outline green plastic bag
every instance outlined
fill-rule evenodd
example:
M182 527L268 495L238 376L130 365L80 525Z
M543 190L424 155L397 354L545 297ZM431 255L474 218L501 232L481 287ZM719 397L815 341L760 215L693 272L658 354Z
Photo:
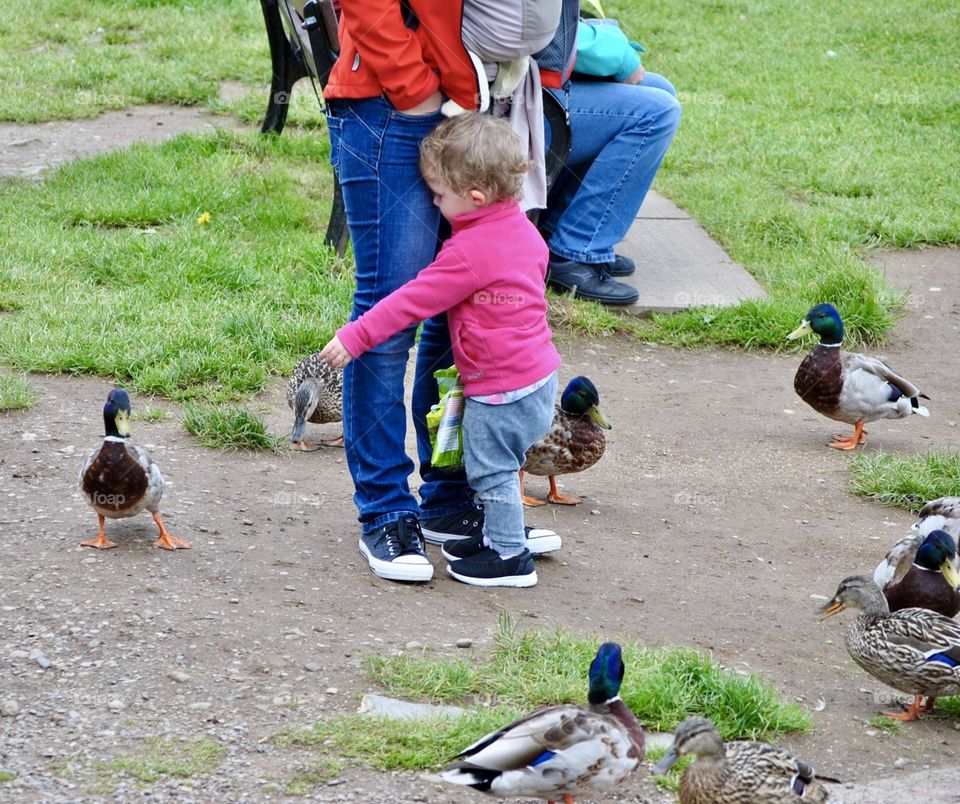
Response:
M456 366L434 372L434 376L437 380L440 398L427 414L426 418L432 447L431 465L437 468L455 470L463 466L462 418L464 407L463 387Z

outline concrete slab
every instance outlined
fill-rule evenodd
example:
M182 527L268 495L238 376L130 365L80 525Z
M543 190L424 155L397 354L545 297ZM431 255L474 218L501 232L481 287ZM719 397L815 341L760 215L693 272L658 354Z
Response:
M650 191L627 235L618 248L619 252L635 260L638 269L633 276L622 279L640 292L638 303L617 308L625 313L645 317L658 313L669 313L699 306L731 306L747 299L761 299L766 297L765 289L741 266L732 260L688 214L664 197Z

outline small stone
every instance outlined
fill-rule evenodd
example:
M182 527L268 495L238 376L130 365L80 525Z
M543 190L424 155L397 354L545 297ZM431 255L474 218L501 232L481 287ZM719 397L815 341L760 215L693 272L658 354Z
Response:
M472 646L473 640L469 638L462 638L457 640L455 644L457 648L468 648Z
M17 715L19 711L19 705L17 701L13 699L9 699L0 702L0 716L9 717L13 717Z
M84 559L82 561L83 564L95 564L97 560L96 558L91 556Z
M336 687L330 687L325 690L325 694L330 695L335 695L339 694L339 689Z
M173 670L168 672L168 677L175 681L179 683L184 683L190 680L191 677L186 673L180 670Z
M125 709L125 704L121 700L115 699L108 702L108 707L111 711L115 712L119 712Z
M243 521L242 519L242 524L246 526L251 526L255 523L250 519L244 519Z
M421 650L423 646L421 643L415 640L412 640L405 644L404 649L407 651L414 651Z
M43 669L47 669L52 666L52 662L42 653L39 653L34 657L37 664Z
M229 599L229 603L232 604L238 604L240 603L240 599L235 597Z
M318 672L323 669L322 665L316 662L305 662L304 667L307 671L312 672Z
M199 701L189 705L189 709L193 711L203 711L209 709L211 706L211 702L207 701Z
M292 585L285 585L283 590L290 592L294 592L296 591L296 587Z

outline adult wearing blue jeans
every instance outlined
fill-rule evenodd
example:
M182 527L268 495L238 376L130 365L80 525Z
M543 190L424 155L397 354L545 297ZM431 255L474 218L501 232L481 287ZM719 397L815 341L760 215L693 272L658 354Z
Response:
M324 90L331 147L330 160L341 186L357 266L352 320L428 266L436 253L440 214L419 171L419 143L441 120L440 107L446 97L465 109L474 109L479 92L477 73L462 41L463 2L454 0L341 0L339 37L340 53ZM421 471L420 504L410 491L408 478L414 467L405 452L404 376L416 328L410 327L349 364L344 373L344 441L365 552L378 560L370 569L390 580L429 581L434 571L425 552L424 536L438 543L472 536L482 531L483 515L463 472L451 473L433 469L425 414L438 397L433 371L454 363L444 315L423 323L414 378L412 406ZM561 540L550 530L527 531L528 547L535 554L558 548Z
M404 377L416 327L407 328L348 364L343 374L344 436L348 466L355 483L354 499L359 513L362 540L378 560L375 573L390 580L425 581L432 577L432 567L425 554L423 536L436 543L473 536L482 529L483 513L463 473L431 468L431 445L424 415L437 400L437 385L432 373L454 363L445 315L424 322L419 339L412 399L412 410L421 469L420 505L409 489L407 478L415 467L405 453L406 413L404 402ZM331 162L341 185L356 261L356 289L350 319L355 320L385 296L410 280L435 257L440 214L418 169L419 143L442 119L439 110L421 115L399 114L383 97L357 100L331 100L328 104L328 124L331 140ZM527 528L527 548L537 554L557 549L561 540L552 530Z
M552 189L547 212L540 222L551 252L549 283L556 290L573 292L575 296L611 305L631 304L638 299L637 290L613 277L631 275L636 268L631 260L615 253L614 248L623 239L632 224L676 132L682 114L673 85L663 76L645 72L639 57L640 46L628 40L614 20L593 20L576 24L576 60L571 81L550 90L567 109L573 142L564 170ZM549 65L552 54L548 51L540 63Z

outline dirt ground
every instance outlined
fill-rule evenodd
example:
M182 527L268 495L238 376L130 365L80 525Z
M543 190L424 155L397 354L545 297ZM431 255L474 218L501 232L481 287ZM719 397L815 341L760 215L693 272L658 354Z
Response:
M316 762L315 754L271 742L277 730L357 708L359 695L376 690L362 668L363 654L396 652L413 640L443 653L463 653L456 640L469 638L478 657L490 649L500 609L514 613L524 628L566 627L578 633L655 645L693 645L733 668L755 671L813 711L813 734L781 740L824 772L854 784L887 780L878 788L837 787L834 797L844 801L956 801L942 779L956 766L960 721L933 715L887 736L866 722L888 703L891 691L852 664L842 644L847 615L819 624L814 610L846 574L871 571L891 544L907 532L913 517L848 493L848 455L823 446L837 427L805 407L791 387L799 357L707 351L690 352L616 339L562 342L563 381L580 372L593 378L613 427L603 461L583 474L563 478L562 489L586 497L581 506L531 509L527 523L553 527L564 536L563 551L538 559L539 584L530 590L479 590L450 580L437 548L430 548L436 577L427 585L400 585L372 576L356 549L358 531L342 449L265 456L204 450L181 428L175 404L133 396L134 406L165 407L175 415L159 424L135 421L134 441L149 448L169 481L162 511L172 532L193 542L193 550L169 553L151 548L156 531L148 516L107 524L118 549L100 552L76 546L95 533L96 518L75 490L82 459L102 438L101 407L112 385L100 379L36 375L30 380L44 395L31 410L0 415L0 532L6 550L0 569L0 702L10 714L0 718L0 768L19 775L0 786L0 801L96 801L97 761L141 750L151 738L218 739L229 747L223 763L209 776L159 782L144 791L131 782L119 786L110 800L281 801L283 784ZM910 294L907 313L882 355L930 394L931 418L873 423L865 451L958 450L956 387L960 317L960 251L946 249L880 256L877 265ZM481 801L481 795L435 784L417 774L348 767L340 778L309 795L319 801ZM287 433L292 422L279 378L262 397L272 430ZM642 772L608 800L670 802ZM529 490L544 493L546 481L533 478ZM336 425L315 429L313 434L337 434Z

